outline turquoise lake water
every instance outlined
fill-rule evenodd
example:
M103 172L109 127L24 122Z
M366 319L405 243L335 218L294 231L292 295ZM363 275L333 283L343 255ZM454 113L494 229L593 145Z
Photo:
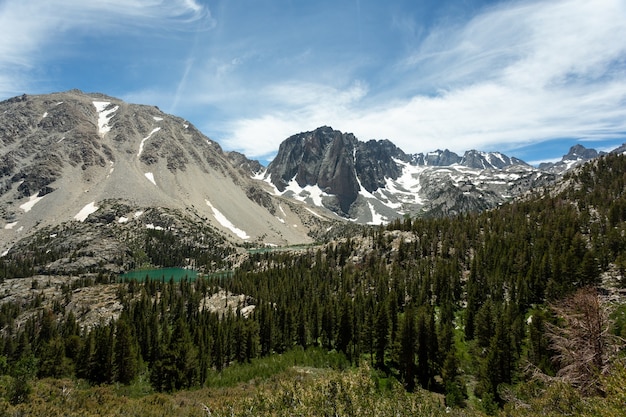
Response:
M168 281L172 279L177 282L186 278L190 280L195 280L198 274L197 271L183 268L160 268L158 269L151 269L131 271L120 275L120 280L133 280L144 281L147 275L150 280L161 280Z

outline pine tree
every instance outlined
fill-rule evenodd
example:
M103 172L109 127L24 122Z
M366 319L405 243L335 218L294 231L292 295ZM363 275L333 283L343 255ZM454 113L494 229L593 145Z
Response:
M137 347L131 333L131 329L126 319L123 315L117 322L115 330L114 363L115 379L123 384L128 384L134 380L138 372Z
M459 374L459 361L456 353L456 349L453 344L446 354L441 373L444 387L446 405L450 407L463 407L468 396L466 387Z
M108 383L112 382L114 373L113 368L113 332L112 325L99 325L94 328L95 335L94 340L94 352L90 362L89 379L92 383L99 384Z
M416 367L415 363L417 339L415 320L415 312L410 308L405 311L404 318L401 324L399 340L400 340L398 364L401 377L407 390L411 393L415 387Z
M423 388L428 389L432 387L434 377L436 373L438 349L437 337L435 329L434 316L432 308L423 307L418 310L416 326L417 352L417 377L420 384Z
M385 369L385 355L389 342L389 321L386 304L382 304L379 308L376 315L375 338L375 353L376 367L379 369Z
M342 307L337 338L337 349L342 352L344 352L350 359L352 355L349 348L352 341L354 332L353 321L352 302L346 297L344 300Z

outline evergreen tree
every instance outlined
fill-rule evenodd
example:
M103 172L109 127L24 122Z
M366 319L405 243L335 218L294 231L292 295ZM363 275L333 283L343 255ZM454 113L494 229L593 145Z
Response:
M382 304L379 308L376 315L375 338L375 353L376 367L379 369L385 369L385 355L389 342L389 321L386 304Z
M101 325L95 327L93 331L95 332L94 341L94 350L92 358L90 361L89 379L92 383L99 384L103 384L112 382L114 374L113 365L113 332L112 325Z
M131 329L126 319L123 315L117 322L115 330L114 363L115 379L123 384L128 384L134 380L138 372L138 366L137 349L136 344L132 336Z
M353 339L354 330L353 323L352 303L347 296L344 300L342 307L337 338L337 349L342 352L343 352L350 358L352 357L352 353L349 349Z
M466 387L462 379L459 374L459 361L456 353L456 349L453 344L452 347L447 352L442 368L441 375L443 382L445 394L445 401L447 406L452 407L463 407L468 396Z
M410 393L415 389L416 368L415 360L416 358L416 353L417 337L415 319L415 312L410 308L405 311L404 317L401 324L399 340L400 340L398 363L400 374L406 388Z

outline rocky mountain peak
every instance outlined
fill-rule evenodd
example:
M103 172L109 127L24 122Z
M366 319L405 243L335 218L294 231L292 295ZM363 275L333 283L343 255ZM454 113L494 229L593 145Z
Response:
M528 165L523 161L516 158L512 158L499 152L484 152L475 150L465 151L464 155L460 160L459 164L467 167L479 169L503 169L512 165Z
M292 136L282 143L277 156L270 164L264 178L273 184L278 194L305 201L312 205L328 209L343 217L348 217L359 222L376 224L408 214L422 215L426 214L445 215L494 207L531 189L553 182L562 171L536 169L519 159L497 152L467 151L461 156L449 150L438 150L424 154L408 155L388 140L359 141L351 134L345 134L326 126L312 131ZM570 150L571 155L594 156L580 147Z
M599 152L594 149L589 149L584 146L580 144L576 144L570 148L567 154L563 156L562 160L566 161L585 160L593 159L599 156L604 154L604 152Z
M275 244L309 242L311 233L327 220L310 221L314 214L283 202L278 219L276 198L252 176L262 170L260 163L235 152L227 153L214 141L204 135L186 120L163 112L155 106L131 104L107 95L72 91L42 95L25 95L0 102L0 231L0 254L4 254L41 230L67 223L77 230L105 211L105 207L133 207L127 211L111 210L103 223L106 234L115 229L133 227L145 230L167 230L167 226L152 222L143 214L156 207L199 220L231 240ZM115 228L109 223L121 223ZM175 224L188 224L181 220Z
M412 162L414 165L423 166L447 166L459 163L460 158L457 154L446 149L442 151L438 149L438 150L430 152L426 154L420 153L413 155Z
M353 134L340 132L329 127L322 127L313 131L301 133L288 138L280 145L278 153L267 169L266 176L274 185L279 192L284 193L291 189L304 189L308 187L318 187L318 194L315 199L323 199L323 205L342 216L348 216L361 191L373 192L384 186L387 178L397 179L403 170L393 159L409 162L410 158L389 140L371 140L367 142L358 141Z
M584 162L598 157L605 154L605 152L599 152L594 149L589 149L579 143L570 148L567 154L563 155L560 161L553 163L551 162L539 164L538 168L541 170L556 173L562 173Z

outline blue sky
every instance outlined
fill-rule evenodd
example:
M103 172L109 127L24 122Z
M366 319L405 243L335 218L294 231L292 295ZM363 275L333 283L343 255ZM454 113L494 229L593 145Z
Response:
M186 118L227 150L235 150L265 162L271 159L285 137L324 125L355 134L361 140L390 139L406 152L415 153L447 148L459 153L469 149L498 150L532 163L559 158L575 143L607 151L626 141L626 0L556 0L534 1L438 0L405 1L341 0L326 1L274 0L0 0L0 100L25 93L38 94L77 88L87 92L102 92L135 103L158 105L162 110Z

